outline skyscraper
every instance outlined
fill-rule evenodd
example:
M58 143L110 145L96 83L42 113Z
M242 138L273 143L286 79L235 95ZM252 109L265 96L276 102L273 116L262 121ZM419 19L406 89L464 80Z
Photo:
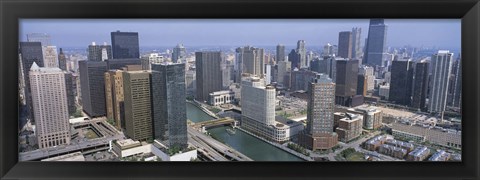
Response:
M111 41L112 45L113 57L114 59L131 58L140 58L139 49L139 43L138 32L123 32L118 31L114 32L111 32Z
M299 69L301 70L292 71L291 76L291 86L290 90L293 91L303 90L304 91L308 91L308 86L311 81L316 78L317 74L317 73L314 72L309 70L303 69Z
M60 47L60 51L58 55L58 66L61 70L66 71L67 71L67 66L66 57L64 53L63 54L63 49L61 48Z
M124 99L123 70L114 69L116 70L110 70L104 73L105 81L105 88L106 110L106 114L108 119L113 119L115 123L115 127L118 129L125 129L125 123L123 105L124 107Z
M336 97L335 98L336 104L344 106L351 106L352 102L352 97L357 94L356 92L357 88L358 72L358 60L338 59L336 61L336 86L335 93Z
M366 88L367 91L371 91L374 90L375 85L374 80L375 79L374 72L374 68L373 68L369 66L361 65L361 67L359 69L359 74L361 74L366 77L366 81L365 83L367 87Z
M385 52L386 48L387 27L388 26L384 24L384 19L371 19L370 22L368 34L368 38L366 42L366 51L364 55L364 57L363 64L367 64L372 66L374 67L379 66L383 66L383 56Z
M348 31L344 31L339 33L338 48L338 56L344 58L351 58L352 56L352 32Z
M76 85L74 81L75 78L71 72L65 72L64 70L65 78L64 76L65 82L66 91L67 99L68 111L69 115L73 114L76 112L75 97Z
M155 139L160 140L165 145L171 148L173 147L186 148L187 146L187 127L186 104L185 66L184 62L176 64L152 64L152 88L153 96L152 94L153 108L153 122L154 126L153 130Z
M305 41L303 40L298 40L297 45L296 53L297 52L299 56L299 61L300 63L299 68L304 67L308 67L307 64L307 54L305 45ZM293 63L292 64L293 66Z
M301 64L302 63L301 60L301 54L296 50L292 49L290 53L288 55L288 61L292 62L291 63L291 64L292 69L296 69L294 68L300 69L302 67Z
M335 97L335 83L325 74L317 74L317 76L309 85L307 107L307 126L305 132L299 136L299 140L300 144L307 148L312 150L323 149L329 149L335 146L338 141L338 135L334 131L334 119Z
M275 112L276 92L274 86L266 86L264 79L248 74L243 74L241 90L242 124L246 129L251 131L260 133L262 131L266 131L266 126L270 126L275 125Z
M40 42L41 44L41 46L50 46L51 44L50 40L51 38L49 34L45 33L29 33L31 34L27 34L27 41L30 42Z
M111 45L105 45L107 44L101 45L96 45L95 42L92 42L92 44L88 46L88 60L91 61L103 61L107 59L112 59L112 49Z
M414 74L414 78L412 94L412 100L411 107L423 110L425 110L426 106L427 92L428 87L429 67L429 62L425 61L420 61L422 62L417 62L415 65Z
M125 135L134 140L153 140L152 113L151 90L150 72L146 71L124 71L123 74L124 96L125 130L126 128Z
M112 59L106 60L107 68L108 69L110 70L115 69L121 69L129 65L139 65L141 68L142 63L141 59L137 58L130 58L126 59Z
M277 70L278 68L277 82L283 85L284 86L289 86L290 83L288 81L291 79L288 77L292 69L291 62L289 61L279 61L278 63Z
M43 55L44 65L46 67L52 68L57 67L59 67L58 60L58 58L56 46L42 46L42 51Z
M186 58L187 54L186 53L186 48L182 45L184 44L179 44L173 48L172 58L172 62L174 63L181 62L179 63L184 63L186 62Z
M208 100L208 95L213 92L221 90L223 89L222 82L221 59L221 52L195 52L196 61L196 99L202 102Z
M247 73L252 74L259 76L265 75L264 74L264 65L265 67L264 58L264 49L252 47L250 46L246 46L244 47L240 47L236 49L236 62L237 68L238 70L236 74L238 82L239 81L240 81L242 72L243 73Z
M449 77L451 73L452 67L453 53L444 50L440 50L437 54L432 55L432 62L431 69L432 73L430 83L430 93L428 109L429 112L435 112L440 113L444 111L446 106L447 93L449 80Z
M105 83L104 74L107 70L107 66L106 62L86 61L79 61L80 80L81 88L81 94L83 107L83 111L90 116L93 117L103 116L106 115L105 94Z
M322 55L325 56L333 56L334 54L333 46L329 43L328 43L324 46Z
M70 130L68 113L67 96L65 81L65 75L60 68L41 68L34 62L30 69L29 78L32 91L33 106L35 119L36 119L36 132L39 148L41 149L70 143Z
M360 60L362 54L361 41L361 28L357 27L353 28L352 29L352 56L351 58Z
M392 61L391 78L389 97L389 101L392 101L397 104L410 106L411 100L412 89L413 79L413 62L409 59L404 59L400 60Z
M285 61L285 46L281 44L278 44L276 47L276 62L278 63L280 61Z
M33 104L31 94L31 89L29 75L31 66L35 63L40 67L44 66L43 56L41 43L39 42L20 42L20 46L19 50L22 63L22 68L24 69L23 74L24 81L25 85L25 93L27 108L27 112L28 116L33 121L31 122L35 122L35 118L33 112Z
M454 107L461 108L462 90L462 64L460 56L458 60L457 59L458 64L455 69L456 73L455 80L455 84L454 88L455 88L453 95L453 99L452 106Z

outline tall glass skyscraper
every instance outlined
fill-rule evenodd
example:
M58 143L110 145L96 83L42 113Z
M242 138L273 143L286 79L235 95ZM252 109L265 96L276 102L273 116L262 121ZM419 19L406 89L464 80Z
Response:
M140 58L139 49L139 43L138 32L123 32L118 31L114 32L111 32L111 41L112 45L113 57L114 59L131 58Z
M383 56L386 50L387 25L384 24L384 19L371 19L370 22L368 36L366 44L366 51L364 57L363 64L371 65L373 67L379 66L379 67L383 66Z
M165 145L171 148L173 147L186 148L187 146L187 126L186 103L185 71L185 63L176 63L174 64L152 64L152 84L153 118L153 122L154 126L153 130L155 139L160 140Z
M446 107L447 97L449 78L452 70L452 66L453 54L448 51L442 50L432 56L432 65L431 63L432 73L430 83L430 93L428 109L429 112L435 112L440 113L444 111Z
M280 61L285 61L285 46L281 44L278 44L276 47L276 56L275 58L277 59L275 59L278 65L279 60Z
M409 59L401 60L397 60L392 62L391 75L391 81L389 95L389 101L393 101L397 104L411 106L411 99L413 80L413 62Z
M177 46L173 48L172 58L172 62L175 63L179 62L182 63L186 63L186 58L187 54L186 53L186 48L182 45L184 44L178 44Z
M83 111L90 116L94 117L103 116L106 114L105 85L105 81L104 74L107 70L107 66L106 62L84 61L79 61L80 80L81 88L81 92Z
M20 46L19 51L21 59L23 69L23 75L25 86L25 90L24 88L25 93L27 108L27 113L30 118L33 122L35 122L35 118L33 112L32 100L31 93L29 74L30 71L29 71L33 63L35 63L40 67L44 67L44 63L41 43L39 42L20 42Z
M195 52L196 74L196 99L203 102L208 100L209 93L215 92L223 89L222 75L221 64L221 52Z
M352 56L352 32L348 31L344 31L339 33L338 46L338 56L344 58L351 58Z

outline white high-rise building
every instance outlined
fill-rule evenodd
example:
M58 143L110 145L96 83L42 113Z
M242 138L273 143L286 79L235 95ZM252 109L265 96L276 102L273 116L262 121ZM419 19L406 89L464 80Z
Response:
M41 68L35 63L33 63L29 74L32 97L33 107L36 124L36 133L38 140L39 148L46 148L70 143L71 136L70 134L69 117L65 79L65 74L60 68Z
M42 46L42 50L44 63L44 66L50 68L59 67L58 61L58 57L57 50L56 46Z
M242 78L241 94L242 98L242 116L246 117L252 120L268 125L275 125L275 104L276 100L275 95L276 95L274 86L266 86L264 80L256 76L248 76L243 75L246 76Z
M452 68L453 54L448 51L444 50L440 50L437 54L432 55L432 60L431 67L432 71L430 85L431 90L430 91L430 95L429 99L428 108L429 112L443 112L446 106L449 77L451 73Z

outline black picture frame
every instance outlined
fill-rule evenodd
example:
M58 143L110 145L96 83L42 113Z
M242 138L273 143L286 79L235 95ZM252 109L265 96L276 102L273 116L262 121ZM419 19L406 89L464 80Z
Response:
M0 69L0 179L83 179L87 178L98 179L102 178L121 179L223 179L227 178L236 179L385 179L480 179L479 169L480 135L479 79L480 41L480 4L478 0L328 0L321 1L307 0L223 0L204 0L200 1L188 0L162 0L158 1L144 0L137 1L133 0L123 1L93 0L80 1L76 0L1 0L0 5L1 32ZM18 162L18 134L17 130L18 110L18 35L19 18L249 18L377 18L462 18L462 67L464 87L462 94L463 120L462 163L443 163L373 162L375 163L345 162L229 162L202 163L194 162L22 162Z

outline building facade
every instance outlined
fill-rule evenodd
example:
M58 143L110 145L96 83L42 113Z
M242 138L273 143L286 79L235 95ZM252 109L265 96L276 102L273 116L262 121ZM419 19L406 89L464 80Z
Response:
M94 41L92 44L88 46L88 60L91 61L102 61L113 58L112 53L112 49L111 45L105 45L107 44L101 45L96 45Z
M152 99L153 103L153 129L154 137L170 148L177 147L183 149L187 148L187 126L186 103L185 67L185 63L177 63L173 64L152 64L152 89L153 95Z
M235 100L235 92L234 92L230 90L226 90L222 91L219 91L210 93L209 95L209 99L208 103L213 106L218 106L220 105L233 103Z
M151 74L149 71L124 71L123 74L124 96L125 131L125 135L130 138L136 141L139 140L153 140L152 112L151 93L151 82L150 78Z
M339 33L338 46L338 56L344 58L351 58L352 56L352 32L348 31L344 31Z
M383 57L386 50L386 43L387 31L388 27L384 23L384 19L370 19L370 23L369 27L368 36L366 43L366 50L364 56L363 64L367 64L372 66L373 67L382 67L383 65Z
M338 127L336 127L335 131L338 135L338 140L347 143L360 136L362 132L363 120L363 116L361 115L356 114L344 113L344 117L338 120Z
M276 47L276 54L275 59L277 63L281 61L285 61L285 46L282 44L278 44Z
M67 94L65 82L65 74L60 68L41 68L34 62L30 69L29 78L31 83L33 108L36 121L36 129L37 141L40 149L57 146L59 145L70 144L70 129L68 113L68 109Z
M440 113L445 111L446 105L449 77L451 73L452 67L453 54L448 51L441 50L432 56L431 71L432 72L430 84L430 92L428 108L428 112L435 112Z
M423 110L425 110L426 106L427 93L428 88L429 68L429 62L425 61L420 61L422 62L417 62L415 65L414 74L414 78L412 94L412 100L411 107Z
M118 31L114 32L111 32L111 37L112 49L113 57L114 59L133 58L140 58L139 49L139 43L138 32L123 32Z
M30 71L29 71L33 64L34 63L38 65L40 67L44 67L44 63L42 50L42 46L40 42L20 42L19 53L20 51L20 58L22 63L23 73L22 77L24 78L24 85L25 89L24 90L27 107L27 114L34 123L35 121L32 98L31 94L30 77L29 75Z
M107 70L107 66L106 62L86 61L79 61L79 65L81 90L81 98L82 102L83 110L86 114L92 117L97 117L106 115L105 94L105 83L104 74Z
M353 60L341 59L343 60L336 59L336 78L335 101L337 105L346 106L352 106L352 99L357 93L358 70L358 60Z
M182 45L184 44L179 44L173 48L172 58L172 62L175 63L179 62L180 63L186 63L186 55L187 57L186 48Z
M391 77L390 89L389 96L389 100L397 104L403 105L410 106L411 100L412 89L413 81L413 62L409 60L397 60L392 62Z
M222 78L221 61L221 52L195 52L196 60L196 100L203 102L208 100L209 93L222 90L223 88Z

